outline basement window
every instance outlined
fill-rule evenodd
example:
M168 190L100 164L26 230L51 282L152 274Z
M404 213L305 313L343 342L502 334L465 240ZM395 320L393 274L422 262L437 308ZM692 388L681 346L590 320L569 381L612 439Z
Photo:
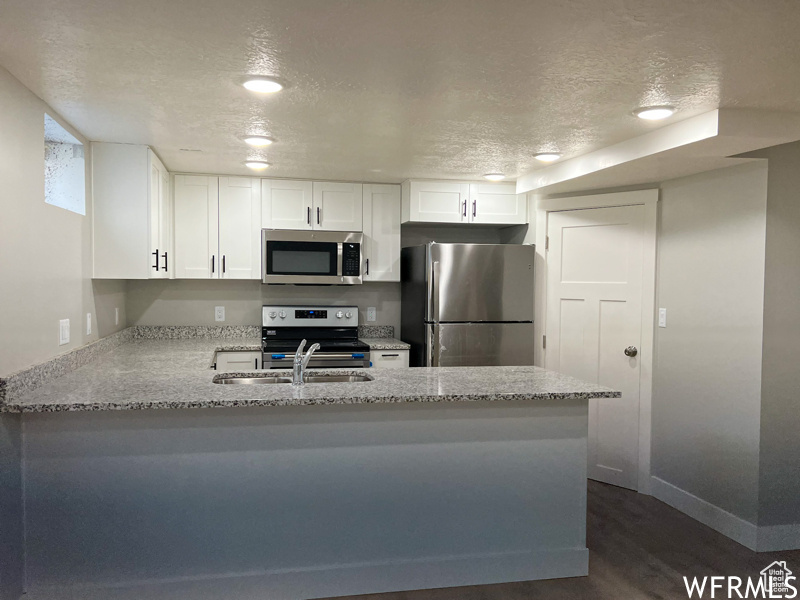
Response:
M44 114L44 163L45 185L45 202L85 216L85 157L83 144L47 114Z

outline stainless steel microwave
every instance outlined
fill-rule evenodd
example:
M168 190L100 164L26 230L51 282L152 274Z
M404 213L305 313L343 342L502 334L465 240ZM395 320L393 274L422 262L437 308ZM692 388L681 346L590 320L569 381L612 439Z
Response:
M362 257L363 233L312 231L298 231L262 229L262 281L266 284L290 284L349 285L362 283Z

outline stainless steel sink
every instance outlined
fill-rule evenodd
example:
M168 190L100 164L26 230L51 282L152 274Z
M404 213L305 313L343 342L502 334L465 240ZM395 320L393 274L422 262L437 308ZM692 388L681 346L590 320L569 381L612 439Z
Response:
M309 384L314 383L337 383L346 382L350 383L355 382L361 382L372 381L371 377L364 375L333 375L329 376L305 376L305 382Z
M213 383L218 384L283 384L292 382L291 378L272 376L257 377L219 376L213 378Z

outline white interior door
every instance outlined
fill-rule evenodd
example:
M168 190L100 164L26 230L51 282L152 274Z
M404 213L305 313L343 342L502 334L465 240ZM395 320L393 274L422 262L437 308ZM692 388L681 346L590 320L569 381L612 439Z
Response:
M221 277L229 279L260 279L260 230L261 216L260 182L258 178L236 177L220 177L219 182L219 249L221 264Z
M645 230L643 205L635 205L548 213L548 221L546 351L545 364L547 368L621 391L623 398L589 400L589 443L588 474L590 478L633 489L637 489L639 445L640 368L642 329L643 268ZM624 352L629 346L637 349L637 356L629 356Z

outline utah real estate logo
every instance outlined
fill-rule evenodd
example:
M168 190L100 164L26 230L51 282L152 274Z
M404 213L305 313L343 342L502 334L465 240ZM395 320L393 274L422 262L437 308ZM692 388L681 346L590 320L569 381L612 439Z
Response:
M760 572L760 577L756 579L749 577L745 580L735 576L716 576L699 578L695 577L690 581L687 577L683 577L689 598L748 598L791 599L796 598L798 593L794 583L796 579L788 568L785 561L775 561Z

